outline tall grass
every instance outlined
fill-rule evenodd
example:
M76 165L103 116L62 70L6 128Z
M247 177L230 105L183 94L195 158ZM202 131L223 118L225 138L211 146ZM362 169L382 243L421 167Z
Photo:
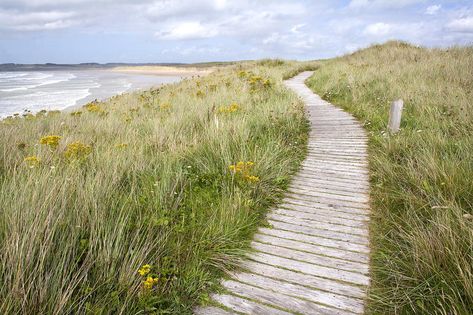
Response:
M384 45L377 45L350 55L325 62L307 83L326 99L347 109L362 121L370 134L370 152L372 216L371 233L373 249L372 253L372 287L370 295L369 311L374 314L473 314L473 308L473 158L473 47L453 48L445 50L420 48L397 42L391 42ZM390 102L401 97L405 102L401 133L389 136L386 131Z
M62 314L75 313L104 314L157 312L183 314L189 313L194 305L205 298L223 270L231 268L270 205L275 202L304 155L307 132L307 125L301 102L281 85L281 78L299 64L265 61L228 67L201 78L187 79L179 83L140 92L118 96L104 102L92 104L73 113L46 112L10 118L0 122L0 296L0 314ZM251 178L231 171L229 166L240 161L255 163L250 168ZM41 138L53 135L61 136L57 146L39 143ZM151 270L138 275L137 270L148 263Z

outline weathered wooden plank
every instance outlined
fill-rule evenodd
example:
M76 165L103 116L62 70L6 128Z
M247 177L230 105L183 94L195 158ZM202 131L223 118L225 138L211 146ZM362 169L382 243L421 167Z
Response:
M275 291L282 294L299 298L303 298L307 300L329 306L338 309L359 313L363 311L363 302L359 300L309 288L303 286L269 278L260 275L248 273L237 273L232 277L238 281L267 290Z
M335 195L330 196L314 195L305 195L305 194L288 191L287 196L291 198L308 201L315 202L319 202L329 204L334 204L343 207L349 207L353 208L366 209L369 207L368 203L355 202L351 201L342 200Z
M315 168L322 167L326 169L343 170L364 173L368 173L367 164L361 164L361 163L357 165L351 160L351 162L326 161L307 161L302 163L303 168L304 167L311 168Z
M351 161L355 162L364 163L365 161L365 157L359 156L360 157L351 156L353 155L335 153L327 154L322 153L318 152L315 150L308 150L308 154L307 157L313 159L317 159L322 157L328 160L341 161Z
M278 267L250 260L244 260L241 265L242 268L251 272L268 277L302 285L329 292L340 295L361 299L365 298L366 290L362 287L337 281L293 271Z
M333 231L314 228L313 226L306 226L297 224L294 222L286 222L274 220L268 220L268 223L273 227L279 229L301 233L311 235L323 237L332 239L337 240L350 242L359 244L364 245L368 245L369 241L367 237L359 236L351 234L342 233L337 231ZM290 218L287 219L290 221Z
M366 188L358 188L340 184L338 183L327 183L329 182L324 183L312 180L302 181L299 179L293 179L290 184L290 187L296 189L307 190L308 186L312 187L317 190L329 193L331 192L335 194L348 196L359 195L365 196L365 198L369 199L368 192Z
M325 176L332 180L332 178L339 179L345 179L350 180L355 182L368 181L369 177L369 173L367 169L357 168L352 168L340 166L332 165L316 164L318 165L302 164L300 170L300 175L304 175L305 172L308 175L317 177L317 178Z
M305 181L308 186L313 181L331 182L335 185L343 185L356 188L363 189L368 189L367 179L363 180L359 178L336 178L332 176L328 176L323 174L317 173L307 174L309 173L299 173L292 178L295 180Z
M352 212L344 212L332 209L327 209L319 208L312 206L303 206L295 204L287 203L279 205L279 208L288 210L302 212L334 217L335 218L339 218L364 222L369 220L369 216L365 214L356 214Z
M350 180L355 182L366 181L369 177L365 174L353 174L346 172L342 172L334 170L322 169L308 169L304 167L302 167L298 175L303 176L310 176L323 177L337 179L345 179Z
M349 201L361 203L369 203L369 198L366 194L360 193L353 193L349 194L345 193L341 193L333 190L332 191L324 189L318 189L315 187L304 187L306 188L296 187L291 185L288 190L291 192L302 194L310 196L335 198L339 200Z
M346 226L332 224L324 222L317 221L300 218L292 217L281 215L274 213L269 213L266 218L270 219L301 225L318 229L339 232L351 235L356 235L364 237L367 237L368 233L367 230L363 229Z
M194 314L199 315L235 315L236 313L228 311L218 307L212 306L209 306L205 307L199 307L194 310Z
M326 157L324 158L319 158L315 161L316 160L308 159L309 160L303 162L303 164L313 165L318 164L327 164L339 166L344 166L360 168L366 168L368 165L368 163L363 161L355 161L351 159L347 159L344 161L340 161L334 160Z
M311 213L307 212L290 210L290 209L279 208L273 211L274 213L303 219L313 220L319 222L325 222L333 224L362 228L366 227L366 221L356 220L345 218L341 218L329 215L316 213L315 211Z
M358 253L369 253L369 248L363 245L353 243L345 241L334 240L322 237L317 236L313 236L290 231L281 230L276 228L259 228L259 233L276 237L314 244L314 245L318 245L346 251L350 251Z
M317 176L317 174L301 174L299 173L293 177L293 181L300 181L304 186L309 186L313 183L321 183L319 184L327 187L334 186L340 188L357 189L364 190L368 191L369 187L367 181L363 181L359 179L355 179L337 178L325 176Z
M331 211L338 211L347 213L367 215L369 213L368 206L362 208L358 208L346 206L341 206L330 203L314 202L301 199L293 198L288 196L283 199L282 206L288 203L291 204L301 205Z
M231 280L227 280L222 283L223 286L230 291L238 295L252 299L271 305L303 314L312 315L314 314L331 315L341 314L339 315L351 314L348 312L331 308L312 302L303 299L291 297L280 293L259 288Z
M284 247L307 252L312 253L316 255L326 256L355 262L367 263L369 259L367 255L363 253L355 252L327 247L316 244L294 240L292 239L280 238L273 235L263 234L255 234L254 240L262 243L271 244L269 245Z
M275 266L279 266L288 269L312 275L345 282L363 286L369 285L369 277L359 273L354 273L334 268L321 266L294 260L259 252L255 252L247 255L250 259Z
M273 314L276 315L289 315L294 314L271 307L246 299L237 296L225 294L212 294L211 299L237 312L246 314L265 315Z
M361 273L362 274L368 274L368 269L366 265L362 263L353 262L339 259L331 257L318 255L310 253L273 245L253 241L251 244L251 247L256 250L265 253L278 256L285 258L302 261L313 264L325 266L331 266L336 267L341 270Z

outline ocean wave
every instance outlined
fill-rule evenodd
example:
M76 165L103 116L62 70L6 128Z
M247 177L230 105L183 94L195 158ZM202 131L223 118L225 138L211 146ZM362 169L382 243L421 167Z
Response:
M23 90L34 89L43 86L65 82L69 81L77 77L71 73L56 73L29 72L25 73L21 73L16 76L12 75L6 75L0 78L0 92L11 92Z
M3 117L9 115L27 110L32 112L36 112L43 109L50 110L54 109L57 110L61 110L74 105L80 100L90 95L90 89L74 89L72 90L50 91L39 91L27 94L18 95L2 98L0 102L0 111Z
M4 89L0 89L0 92L8 92L19 91L26 90L29 88L23 87L19 87L15 88L10 88Z

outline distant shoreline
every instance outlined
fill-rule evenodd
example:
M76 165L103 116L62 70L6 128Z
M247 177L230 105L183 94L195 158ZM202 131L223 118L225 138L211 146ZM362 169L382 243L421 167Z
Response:
M120 66L109 69L111 70L109 71L125 73L142 74L150 75L173 76L179 76L184 77L200 75L206 75L214 71L215 67L198 68L196 67L187 67L165 66Z

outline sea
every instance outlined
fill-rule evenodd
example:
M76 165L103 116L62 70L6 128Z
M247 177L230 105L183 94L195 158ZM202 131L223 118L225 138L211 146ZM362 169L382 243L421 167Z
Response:
M0 72L0 119L17 113L22 114L26 112L34 113L43 110L62 110L70 107L82 105L94 100L103 100L115 95L136 90L145 89L167 83L177 82L182 78L175 76L164 76L117 72L109 70L92 70L78 70L72 71L68 70L52 71L8 71Z

